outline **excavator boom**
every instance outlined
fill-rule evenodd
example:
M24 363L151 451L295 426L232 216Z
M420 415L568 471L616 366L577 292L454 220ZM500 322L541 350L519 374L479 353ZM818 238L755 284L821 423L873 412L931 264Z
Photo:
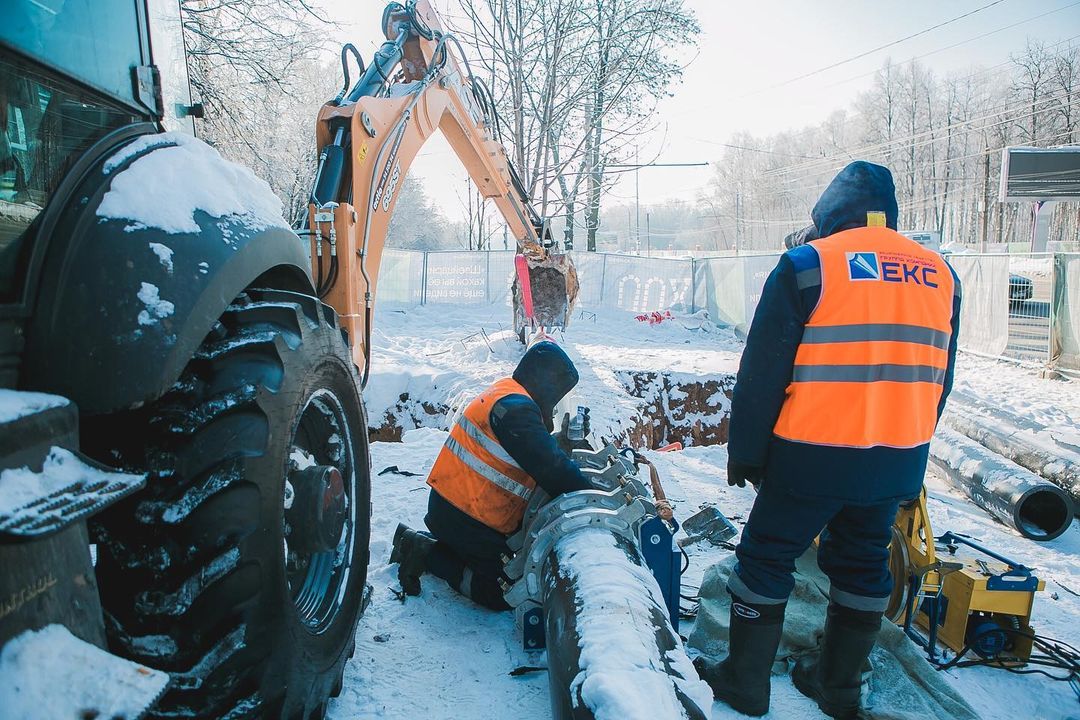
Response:
M457 39L445 31L427 0L411 0L404 4L391 2L384 11L382 25L386 40L366 66L351 43L341 50L345 81L341 93L321 108L315 129L321 161L308 207L312 262L320 297L336 309L353 342L353 354L366 382L369 370L371 324L380 262L391 214L406 173L421 147L438 129L444 135L483 197L493 201L516 239L519 256L515 281L515 328L523 338L528 328L566 326L577 294L576 274L568 256L557 254L545 221L535 212L499 138L499 121L490 91L471 72ZM349 87L348 60L350 53L361 67L360 79Z

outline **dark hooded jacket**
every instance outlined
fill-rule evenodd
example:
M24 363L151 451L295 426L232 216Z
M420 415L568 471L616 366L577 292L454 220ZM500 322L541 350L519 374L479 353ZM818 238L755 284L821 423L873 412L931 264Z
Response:
M879 501L912 497L921 486L928 455L928 445L907 449L879 447L864 449L829 447L789 441L773 436L773 429L783 405L803 330L821 296L820 261L812 241L785 252L767 279L749 331L733 393L728 450L730 458L738 464L765 469L766 482L785 486L797 494L838 499L853 504L871 504ZM814 207L811 215L820 238L865 225L867 212L884 212L889 229L897 228L897 206L891 173L884 167L860 161L848 165L833 179ZM952 387L960 312L959 292L954 300L949 358L938 416ZM822 408L822 422L828 422L827 409ZM960 282L953 272L957 289Z
M493 405L489 417L492 429L501 446L549 496L554 497L565 492L587 489L592 487L571 458L561 450L551 433L553 412L556 405L578 383L578 374L571 360L557 343L541 342L528 349L511 376L528 391L529 395L508 395ZM467 533L475 537L480 544L501 544L502 536L458 509L432 491L426 523L437 536Z

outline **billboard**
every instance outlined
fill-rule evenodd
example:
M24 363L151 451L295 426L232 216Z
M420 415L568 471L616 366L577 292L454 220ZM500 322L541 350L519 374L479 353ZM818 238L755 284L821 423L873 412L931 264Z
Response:
M1080 201L1080 147L1046 148L1024 147L1009 147L1003 149L1000 194L1000 202L1032 202L1058 200Z

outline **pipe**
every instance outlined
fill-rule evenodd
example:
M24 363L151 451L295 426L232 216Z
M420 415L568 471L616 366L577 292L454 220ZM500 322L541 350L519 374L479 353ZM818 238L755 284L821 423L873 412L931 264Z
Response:
M712 705L712 692L697 674L669 620L660 590L635 547L625 539L603 528L587 527L570 532L556 543L545 564L543 575L543 600L551 701L554 720L624 720L661 718L705 720Z
M949 405L942 419L949 427L1049 481L1069 494L1074 504L1080 504L1080 457L1070 458L1064 448L1054 448L1038 444L1036 433L1046 428L993 408L982 405L973 406L962 403L954 403Z
M1074 510L1071 499L1062 489L954 431L940 427L930 445L930 460L939 468L950 483L967 494L977 505L1004 523L1013 527L1025 537L1039 541L1053 540L1067 530L1073 520Z

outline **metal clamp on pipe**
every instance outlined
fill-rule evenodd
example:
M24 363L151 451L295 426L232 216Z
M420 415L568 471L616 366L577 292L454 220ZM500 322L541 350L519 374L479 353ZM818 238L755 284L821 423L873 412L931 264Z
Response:
M522 576L504 595L507 603L515 607L528 600L542 603L542 574L548 555L558 540L574 531L589 527L605 529L635 545L637 544L637 524L647 517L647 510L643 500L639 498L615 511L596 507L584 508L560 516L537 533L536 539L527 550L522 550L526 557Z
M637 472L634 466L614 445L609 443L599 451L593 451L582 449L573 449L571 458L583 469L603 470L612 465L621 465L629 473Z
M543 506L538 512L526 533L519 551L505 564L503 572L509 579L516 580L522 577L529 552L539 534L560 517L581 509L598 508L617 512L624 506L633 502L635 498L620 487L609 491L595 490L586 490L564 494Z

